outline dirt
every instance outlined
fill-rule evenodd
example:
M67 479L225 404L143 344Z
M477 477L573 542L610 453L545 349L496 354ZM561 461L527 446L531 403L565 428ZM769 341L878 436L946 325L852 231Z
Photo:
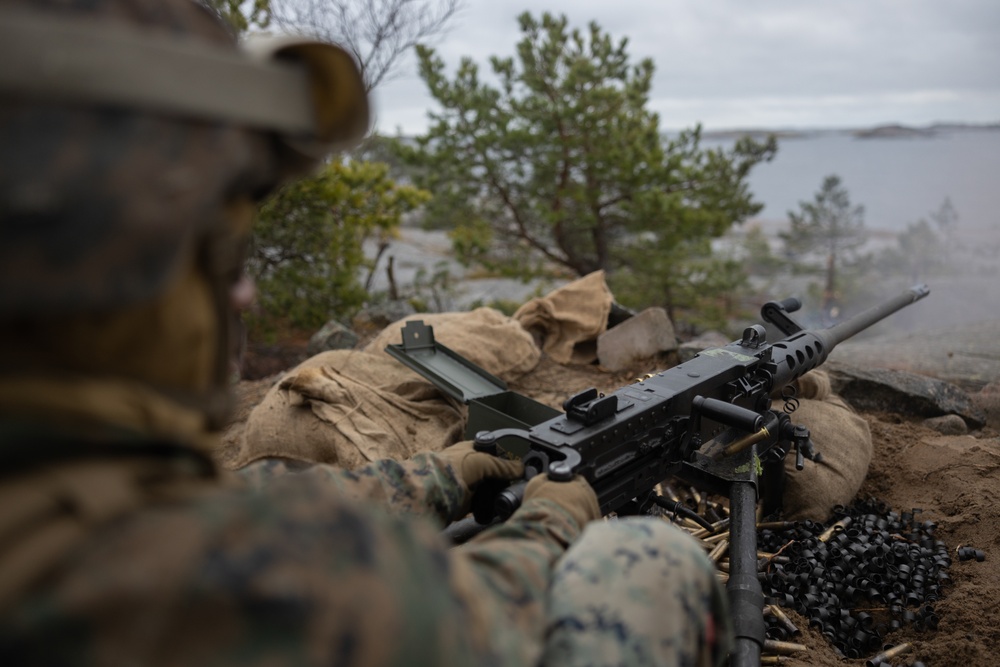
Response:
M937 537L946 543L953 556L951 583L935 606L940 622L937 630L919 632L909 626L886 636L887 643L912 642L913 649L892 664L909 665L918 659L930 667L995 665L1000 636L1000 520L997 498L1000 487L1000 433L997 429L999 393L995 384L987 386L974 400L988 409L989 424L985 429L960 436L943 436L918 422L889 414L865 414L874 439L874 458L860 496L879 498L900 512L920 508L921 519L937 522ZM663 360L652 360L644 367L629 373L609 374L592 367L565 367L546 359L530 374L509 388L558 408L566 398L591 385L608 392L648 372L664 368ZM822 635L794 612L788 613L803 633L793 640L808 646L808 652L793 655L786 664L794 667L809 665L827 666L863 665L866 660L846 660L839 655ZM231 444L237 438L249 412L279 376L241 384L238 388L239 410L226 440ZM958 546L972 546L985 552L986 562L960 561L954 554Z
M918 659L929 666L996 664L996 647L1000 645L1000 575L994 562L1000 555L1000 513L996 507L997 471L1000 466L1000 437L992 429L963 436L943 436L915 422L906 421L889 414L865 414L874 437L874 458L860 496L880 498L897 511L922 510L921 518L937 523L936 537L947 543L953 559L949 573L953 582L935 606L940 622L937 632L916 632L911 626L891 634L884 640L893 644L911 642L913 650L894 664L910 664ZM810 647L808 655L790 660L789 665L827 665L864 664L864 660L843 661L820 634L803 617L789 613L805 635L798 640ZM960 561L954 554L958 546L972 546L986 552L986 562Z

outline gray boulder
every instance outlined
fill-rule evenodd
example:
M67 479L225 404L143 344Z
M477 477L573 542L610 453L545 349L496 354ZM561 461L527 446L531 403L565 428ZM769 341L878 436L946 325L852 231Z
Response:
M985 426L985 417L982 411L974 405L967 393L955 385L944 381L903 371L858 367L831 361L821 367L829 372L833 391L839 394L849 403L857 409L890 412L917 417L932 418L947 415L959 415L970 428L977 429Z
M673 325L663 308L653 307L645 310L601 334L597 341L597 354L600 365L610 371L614 372L630 368L635 362L651 358L661 353L677 350L677 341Z
M335 320L330 320L318 332L311 337L307 347L307 353L311 356L330 350L345 349L353 349L359 341L359 337L354 332Z
M379 331L392 324L408 316L416 313L415 309L408 301L398 300L392 300L367 306L358 313L352 320L352 326L358 330L363 330Z
M924 420L923 424L928 427L944 435L963 435L968 433L968 427L963 418L954 414L930 418Z

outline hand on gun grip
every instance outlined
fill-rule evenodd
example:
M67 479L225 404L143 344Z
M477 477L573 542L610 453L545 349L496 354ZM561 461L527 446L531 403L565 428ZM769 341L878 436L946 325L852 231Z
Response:
M474 450L473 441L464 441L447 448L439 453L451 466L455 471L458 477L471 489L486 479L493 479L512 480L520 478L524 473L523 464L518 460L510 460Z
M601 513L597 498L594 491L584 478L578 475L567 481L552 481L547 474L542 473L534 477L528 482L524 495L525 502L534 498L544 498L555 502L571 515L581 529L589 522L601 518Z

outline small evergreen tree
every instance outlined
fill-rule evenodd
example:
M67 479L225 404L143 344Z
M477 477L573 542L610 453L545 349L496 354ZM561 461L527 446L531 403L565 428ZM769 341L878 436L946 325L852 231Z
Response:
M949 262L954 248L954 238L959 218L958 214L951 201L950 197L946 197L938 209L930 214L930 217L943 235L944 239L944 246L942 254L945 262Z
M822 300L824 312L830 313L840 299L838 269L858 259L857 252L867 240L867 231L864 225L864 207L859 205L852 206L848 192L837 175L830 175L825 178L820 189L811 202L800 202L798 212L789 211L790 229L780 234L788 251L807 261L811 257L822 257L825 277Z
M748 190L747 177L752 166L772 157L777 147L773 137L763 143L743 138L730 150L702 149L699 127L664 142L657 115L646 109L654 65L649 59L631 65L624 39L616 42L593 22L587 30L569 30L566 18L545 14L538 20L527 12L519 17L523 38L516 48L516 58L490 58L497 85L487 84L470 58L462 61L453 79L446 77L443 61L430 48L418 48L421 75L442 111L431 114L431 129L413 145L398 142L399 155L413 168L417 184L435 193L425 217L431 225L449 229L461 260L478 263L506 275L521 277L557 273L583 275L602 268L620 300L676 306L690 305L688 260L702 268L709 241L761 209Z

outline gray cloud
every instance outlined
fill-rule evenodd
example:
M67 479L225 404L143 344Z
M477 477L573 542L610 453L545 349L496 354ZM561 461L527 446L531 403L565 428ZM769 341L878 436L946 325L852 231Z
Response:
M714 0L549 0L546 10L567 15L572 25L583 28L593 19L615 38L628 37L632 59L651 57L657 65L650 107L660 113L664 128L690 127L698 121L713 129L725 127L836 127L894 122L921 124L937 121L1000 122L1000 3L992 0L825 0L819 2ZM470 0L453 29L436 45L441 55L452 68L462 56L470 56L487 71L489 55L512 55L519 36L515 17L527 8L523 4ZM400 76L376 94L380 131L421 131L426 125L426 111L433 106L410 58Z

